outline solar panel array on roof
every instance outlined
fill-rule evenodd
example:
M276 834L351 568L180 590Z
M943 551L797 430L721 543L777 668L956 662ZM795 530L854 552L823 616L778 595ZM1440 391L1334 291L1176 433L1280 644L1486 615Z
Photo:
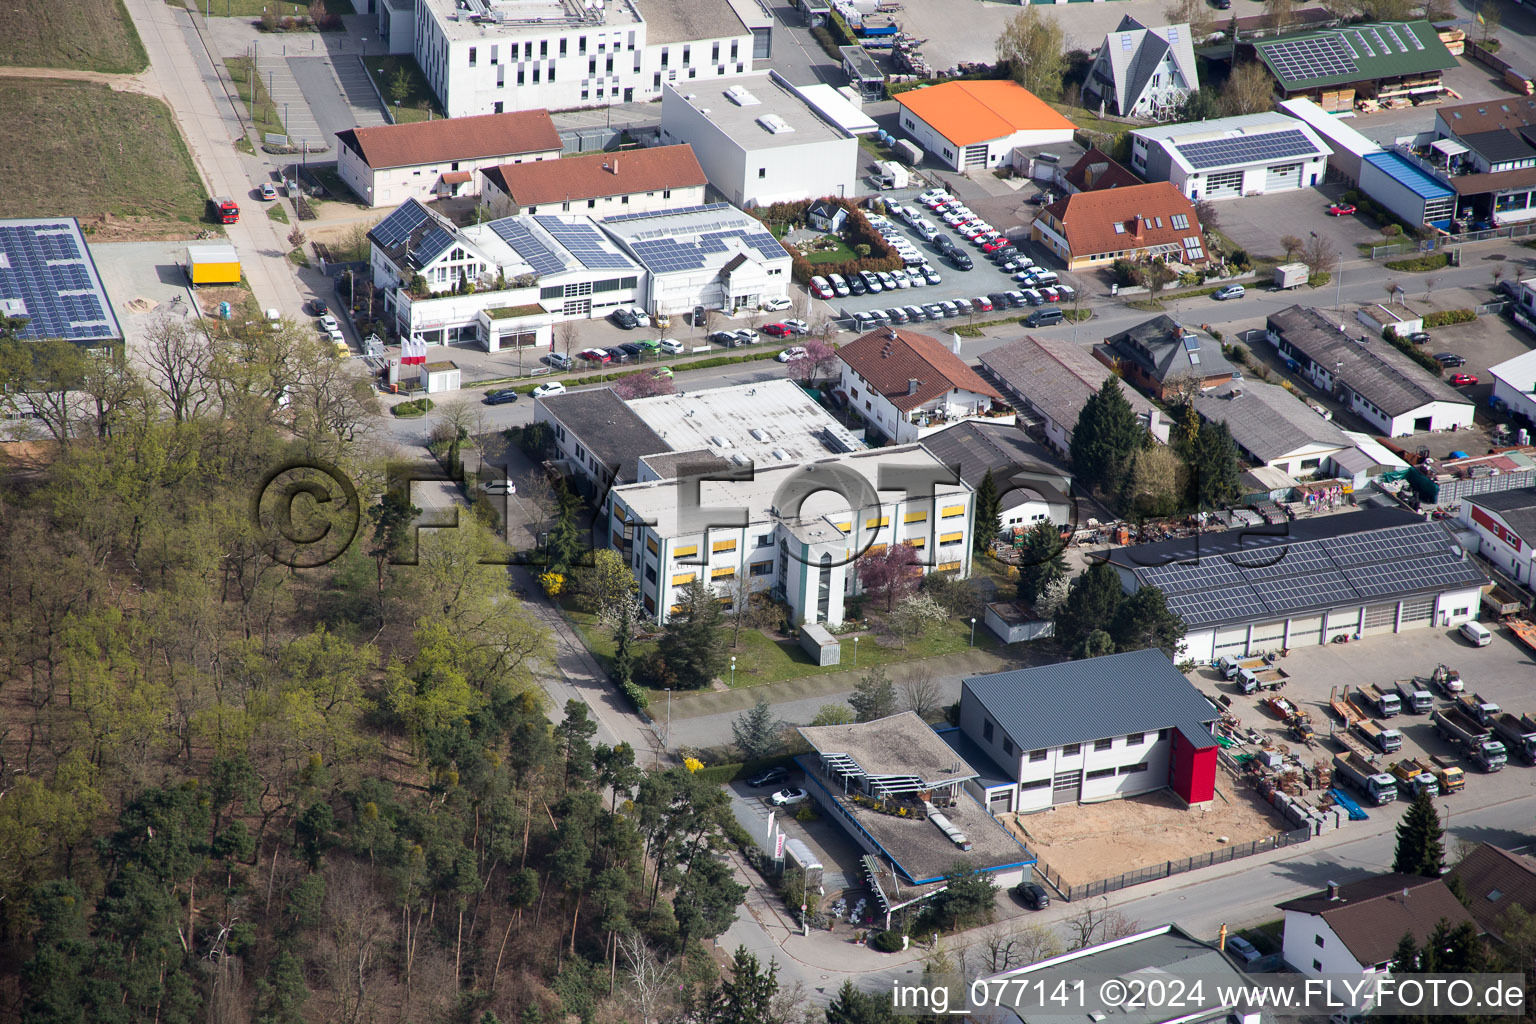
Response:
M1318 37L1274 42L1262 46L1264 54L1283 78L1293 81L1355 74L1358 70L1354 57L1336 35Z
M1198 563L1134 568L1139 579L1164 591L1169 606L1191 626L1286 616L1302 610L1328 608L1410 592L1481 584L1483 577L1439 523L1417 523L1316 540L1269 544L1259 534L1247 537L1253 543L1228 554L1204 558Z
M588 269L628 269L631 265L629 260L619 253L613 252L605 246L605 237L588 222L569 223L551 215L535 216L536 222Z
M620 223L644 218L667 217L681 217L698 213L722 210L735 210L729 204L717 203L675 209L659 212L643 212L617 215L604 218L604 223Z
M122 335L76 224L72 219L54 219L38 221L0 221L0 313L27 318L19 336L28 340L53 339L80 341L118 340Z
M769 260L784 254L782 248L770 233L764 232L752 232L744 228L701 233L695 241L684 241L668 236L641 239L630 243L636 254L650 269L660 272L670 272L704 268L710 261L710 256L732 251L726 240L737 239Z
M405 241L411 233L431 218L427 210L414 200L410 200L388 216L370 231L370 235L376 243L387 249L392 249Z
M540 240L523 224L512 218L506 218L490 223L491 229L511 247L529 264L536 273L543 275L563 272L567 269L563 260Z
M1301 130L1285 130L1270 133L1247 135L1189 143L1179 146L1178 150L1194 168L1199 169L1236 164L1283 159L1316 153L1316 149Z

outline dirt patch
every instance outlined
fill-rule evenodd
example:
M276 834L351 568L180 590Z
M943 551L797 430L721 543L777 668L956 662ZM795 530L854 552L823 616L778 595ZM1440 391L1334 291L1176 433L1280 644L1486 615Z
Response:
M1000 820L1068 885L1084 884L1142 868L1255 841L1286 830L1287 826L1258 795L1248 789L1234 789L1219 777L1216 800L1202 808L1188 809L1167 790L1120 800L1073 806L1027 815L1000 815Z

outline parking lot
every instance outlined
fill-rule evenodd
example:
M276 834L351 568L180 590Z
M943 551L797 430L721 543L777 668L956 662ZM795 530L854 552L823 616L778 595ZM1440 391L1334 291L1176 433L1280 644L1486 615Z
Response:
M1536 675L1536 660L1506 629L1488 621L1494 637L1489 647L1473 648L1453 629L1434 627L1371 637L1350 643L1296 649L1275 663L1290 676L1280 694L1310 713L1317 739L1310 749L1299 748L1281 723L1259 704L1263 694L1244 696L1210 667L1190 672L1189 679L1208 696L1225 695L1232 699L1230 710L1248 727L1299 754L1304 764L1327 760L1345 748L1329 735L1342 727L1329 707L1330 688L1347 684L1354 688L1374 683L1390 690L1396 680L1428 676L1442 663L1460 671L1466 694L1477 693L1515 715L1536 711L1529 684ZM1536 771L1512 758L1508 767L1493 776L1481 772L1467 760L1458 760L1467 775L1467 788L1454 799L1469 797L1478 807L1529 793ZM1382 723L1404 735L1403 749L1377 758L1384 766L1403 758L1436 755L1457 757L1455 748L1436 734L1427 714L1402 713ZM1436 691L1437 707L1447 701Z
M1323 213L1331 203L1339 200L1346 187L1339 183L1329 183L1322 186L1234 200L1219 200L1211 204L1217 214L1219 230L1252 257L1263 256L1280 259L1285 255L1278 241L1283 234L1294 234L1307 243L1313 231L1333 245L1343 262L1359 258L1357 243L1386 244L1378 226L1362 216L1327 216ZM1286 225L1298 226L1287 230Z
M1529 351L1534 339L1505 315L1485 315L1470 323L1449 325L1429 330L1431 340L1421 347L1431 354L1449 352L1462 356L1466 361L1465 365L1446 372L1447 380L1452 372L1476 375L1478 384L1457 389L1475 401L1480 409L1485 409L1492 392L1492 379L1488 372L1489 367ZM1433 292L1434 308L1472 308L1475 304L1489 301L1492 293L1479 289L1445 289ZM1409 291L1409 301L1417 308L1422 294ZM1422 290L1422 281L1404 282L1406 288L1417 283Z

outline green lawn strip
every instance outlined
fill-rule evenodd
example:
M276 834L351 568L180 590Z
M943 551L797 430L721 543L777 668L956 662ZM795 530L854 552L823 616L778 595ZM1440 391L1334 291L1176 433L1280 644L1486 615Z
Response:
M1427 272L1441 269L1449 265L1449 256L1444 253L1430 253L1409 259L1390 261L1385 262L1384 266L1388 269L1404 272Z
M279 17L303 17L310 13L308 4L286 2L282 0L188 0L188 6L194 6L215 18L224 17L261 18L265 9L269 8ZM347 15L357 13L350 0L324 0L325 12L335 15Z
M249 117L258 132L265 134L286 134L286 130L277 115L275 106L268 93L265 82L258 73L253 86L251 73L252 61L247 57L233 57L225 59L225 64L238 96L245 103Z
M147 54L122 0L70 0L46 4L13 4L0 10L0 37L6 40L0 48L0 66L67 68L112 74L136 74L149 66Z
M409 55L369 56L362 60L391 114L400 124L427 120L431 117L442 118L444 114L417 62ZM406 75L408 88L397 103L394 82L401 69Z
M291 222L284 207L280 203L274 202L267 206L267 216L272 220L279 223L286 224Z
M523 377L506 377L474 382L465 387L478 388L511 385L515 391L525 394L542 384L555 379L572 387L611 382L648 368L668 363L675 369L696 370L763 360L775 357L782 348L776 347L739 356L666 357L627 367L621 370L577 376L567 375L549 375L530 381Z
M52 79L7 78L0 81L0 137L28 142L0 148L0 173L7 185L0 193L0 217L75 216L87 220L85 231L92 230L89 220L105 213L121 217L139 217L169 225L199 225L206 211L206 193L169 108L159 99L128 92L115 92L103 84Z

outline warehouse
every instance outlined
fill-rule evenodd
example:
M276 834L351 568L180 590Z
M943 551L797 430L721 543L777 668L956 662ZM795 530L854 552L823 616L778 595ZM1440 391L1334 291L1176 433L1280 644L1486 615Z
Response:
M897 95L900 127L923 149L948 169L994 168L1008 163L1016 147L1065 144L1071 142L1076 126L1029 91L1010 81L981 81L958 81L914 89Z
M1325 111L1309 99L1299 97L1279 102L1280 109L1308 125L1312 130L1329 148L1328 166L1338 177L1351 184L1359 184L1363 160L1366 155L1381 152L1383 148L1338 117Z
M64 339L85 347L114 346L124 338L77 220L73 218L0 220L0 315L24 319L16 335L23 340Z
M1257 464L1277 469L1296 479L1320 473L1324 465L1343 452L1354 450L1353 443L1338 426L1325 419L1294 394L1283 387L1255 381L1243 381L1230 386L1194 395L1194 408L1203 421L1225 423L1239 449Z
M1536 487L1467 496L1462 499L1461 521L1478 534L1480 554L1512 576L1517 583L1532 586L1536 572Z
M984 799L991 813L1026 812L1171 788L1187 805L1198 805L1213 800L1218 745L1211 732L1218 713L1163 653L1154 648L962 679L959 732L1002 769L1004 778L985 785Z
M1147 585L1162 588L1170 608L1184 618L1188 630L1178 655L1204 664L1224 655L1247 655L1325 643L1338 636L1370 636L1432 626L1451 627L1475 618L1485 575L1444 525L1395 507L1343 513L1293 521L1280 533L1238 529L1112 550L1107 556L1128 593Z
M1371 109L1437 98L1442 90L1441 73L1458 65L1430 22L1422 21L1363 24L1300 32L1252 42L1257 57L1274 75L1283 98L1302 96L1315 100L1327 112L1351 113L1362 100Z
M1132 169L1148 181L1169 181L1192 200L1212 200L1295 190L1318 185L1324 178L1330 149L1309 126L1293 118L1273 111L1213 120L1140 129L1132 132Z
M1398 152L1383 151L1364 155L1361 159L1359 184L1362 191L1410 225L1424 224L1444 230L1450 229L1456 210L1457 192Z

